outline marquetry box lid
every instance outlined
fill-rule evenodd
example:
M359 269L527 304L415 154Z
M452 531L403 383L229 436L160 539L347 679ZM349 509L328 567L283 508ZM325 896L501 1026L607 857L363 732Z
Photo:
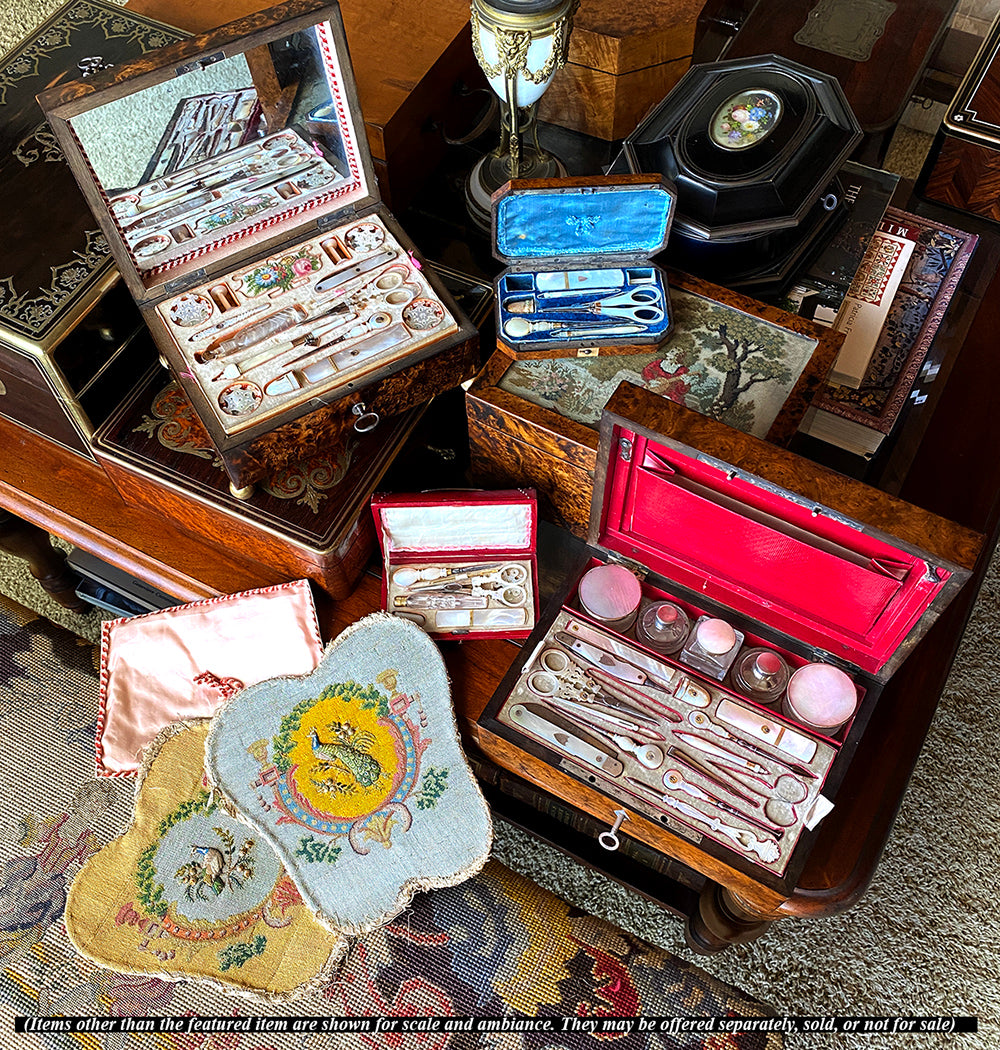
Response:
M40 99L128 287L140 305L159 348L189 398L236 486L261 474L252 464L302 440L315 447L318 428L334 429L331 413L364 415L367 428L388 412L387 403L371 414L364 392L384 391L385 381L419 365L422 381L393 391L392 411L401 411L470 376L474 366L474 330L435 275L420 264L415 246L381 202L363 126L339 5L323 0L293 0L156 52L143 60L50 90ZM246 135L246 87L262 109L257 135ZM451 350L446 365L429 374L426 363ZM163 159L151 181L142 182L154 154Z
M1000 18L998 18L983 41L977 54L946 111L943 121L944 131L955 137L1000 149L1000 62L996 62L1000 41Z
M610 815L623 804L629 818L615 827L717 878L720 863L779 892L787 892L804 863L818 824L834 797L884 683L889 678L968 579L983 536L626 383L620 384L602 416L588 543L577 570L570 572L479 721L481 746L493 760L562 794L586 812ZM681 654L658 651L630 627L600 620L582 597L583 572L613 563L638 578L642 605L664 599L676 603L696 627L702 618L720 618L733 628L732 657L762 648L781 655L792 673L822 665L850 688L855 712L840 726L813 727L784 707L756 699L726 668L689 654L695 629ZM691 806L696 796L680 793L678 778L707 793L727 787L726 808Z

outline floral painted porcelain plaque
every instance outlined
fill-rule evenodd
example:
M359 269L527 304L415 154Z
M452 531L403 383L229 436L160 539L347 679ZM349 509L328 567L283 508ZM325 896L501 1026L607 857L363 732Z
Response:
M782 106L778 95L766 90L759 89L741 92L727 99L714 115L710 127L710 134L714 143L727 150L740 150L759 143L773 131L781 116Z
M181 979L204 979L229 987L280 998L308 985L347 947L342 936L324 927L305 904L269 843L238 819L231 807L207 787L203 762L208 721L192 724L167 727L154 745L139 784L132 828L91 857L71 885L65 912L67 932L80 953L118 972Z
M347 628L327 649L320 666L308 676L272 679L241 691L214 718L206 750L206 765L215 784L276 850L305 900L327 923L354 934L373 928L403 910L416 890L456 884L478 871L489 855L492 828L488 810L462 753L453 716L446 668L434 643L411 622L376 613Z

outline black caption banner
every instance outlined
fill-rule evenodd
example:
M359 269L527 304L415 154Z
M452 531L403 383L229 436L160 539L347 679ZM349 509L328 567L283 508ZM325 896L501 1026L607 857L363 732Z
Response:
M181 1033L249 1032L253 1033L452 1032L542 1032L604 1035L649 1032L669 1033L822 1032L863 1034L974 1033L978 1031L978 1018L962 1016L855 1017L839 1016L814 1017L784 1016L756 1018L727 1017L550 1017L528 1018L512 1016L462 1017L212 1016L184 1016L120 1017L98 1016L17 1016L14 1023L14 1032L108 1033L112 1032Z

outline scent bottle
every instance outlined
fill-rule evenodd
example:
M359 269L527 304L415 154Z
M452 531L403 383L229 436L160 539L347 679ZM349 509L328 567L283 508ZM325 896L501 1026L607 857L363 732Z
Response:
M765 705L777 703L783 696L790 674L790 668L782 656L773 650L765 647L753 647L744 651L733 666L731 673L731 679L735 688L749 698Z
M670 601L658 601L652 603L642 610L635 624L635 633L637 640L655 650L665 654L675 653L683 647L690 631L690 620L684 610Z
M723 620L708 616L702 616L696 622L678 658L682 662L704 674L719 681L724 679L736 657L743 642L744 634Z

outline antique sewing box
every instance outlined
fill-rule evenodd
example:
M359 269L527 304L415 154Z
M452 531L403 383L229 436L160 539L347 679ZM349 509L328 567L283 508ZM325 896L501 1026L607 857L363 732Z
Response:
M493 194L491 219L494 254L507 267L495 280L497 344L515 353L548 350L585 356L596 352L662 343L673 329L666 274L650 260L668 243L677 193L660 175L586 176L510 181Z
M533 489L493 491L460 490L413 493L375 493L371 503L382 563L381 605L384 610L414 622L434 638L528 638L537 620L539 599L537 577L537 503Z
M777 55L760 55L694 65L623 141L623 154L630 172L660 171L676 185L677 207L667 258L671 265L757 296L777 295L825 241L844 214L843 189L836 174L862 138L862 130L836 78Z
M353 433L338 447L305 456L259 482L247 498L233 496L223 465L184 392L164 367L154 364L93 436L94 456L125 501L165 517L193 538L216 542L223 536L231 546L290 579L308 578L337 601L350 595L375 549L375 534L367 502L400 454L427 408L424 404L396 415L372 432Z
M916 192L925 198L996 221L1000 221L1000 88L1000 63L996 60L1000 45L1000 17L992 26L948 107L917 182Z
M338 5L317 0L295 0L158 51L146 59L53 89L39 98L159 349L222 458L234 494L246 495L253 484L305 457L344 444L351 431L365 431L472 376L477 358L476 333L433 272L423 268L413 244L379 198ZM165 132L173 155L165 165L158 160ZM249 107L258 105L254 126L261 137L248 137ZM171 170L143 183L144 173Z
M90 439L94 430L156 355L136 308L115 269L104 238L97 227L35 99L40 90L103 65L127 62L184 35L104 0L70 0L0 60L0 185L7 203L0 213L0 235L6 267L0 280L0 414L79 455L91 458Z
M662 346L599 347L583 356L569 356L567 351L514 351L501 342L466 392L471 477L476 484L501 488L527 484L537 491L542 516L583 537L588 529L601 411L618 383L625 379L779 445L790 442L815 393L821 390L844 336L830 328L697 278L672 270L664 272L675 328Z
M785 892L794 885L820 822L836 803L837 789L884 684L962 585L982 543L982 536L625 382L610 399L601 421L597 474L588 542L478 721L477 743L492 761L608 825L598 841L611 850L627 835L711 877L726 871Z

